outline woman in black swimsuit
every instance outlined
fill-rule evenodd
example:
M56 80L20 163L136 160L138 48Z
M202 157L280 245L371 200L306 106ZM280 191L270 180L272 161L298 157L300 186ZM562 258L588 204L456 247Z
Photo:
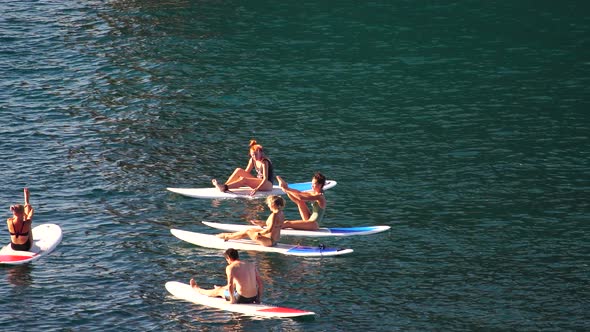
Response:
M269 191L273 189L274 173L273 166L269 158L265 156L262 146L257 143L256 140L250 140L250 158L247 166L245 169L237 168L224 184L219 184L216 179L212 180L213 185L221 191L224 192L228 191L233 188L237 188L245 186L252 188L250 195L254 195L258 191ZM251 173L255 168L257 175L256 176Z
M10 206L10 210L13 214L13 217L7 219L7 224L11 239L11 247L13 250L26 251L30 250L33 242L32 229L32 219L34 212L34 210L29 201L30 194L28 188L24 188L24 205L19 204Z

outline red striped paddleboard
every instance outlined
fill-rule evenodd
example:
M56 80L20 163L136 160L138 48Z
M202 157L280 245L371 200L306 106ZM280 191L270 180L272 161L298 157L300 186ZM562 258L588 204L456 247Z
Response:
M273 318L288 318L314 316L314 312L284 307L261 304L233 304L220 297L210 297L199 293L188 284L174 281L170 281L165 284L166 289L177 298L188 301L193 303L228 311L241 313L246 315Z
M28 251L14 251L9 244L3 247L0 251L0 264L18 265L32 262L53 251L62 240L62 230L58 225L52 224L43 224L37 226L32 229L33 235L33 247Z

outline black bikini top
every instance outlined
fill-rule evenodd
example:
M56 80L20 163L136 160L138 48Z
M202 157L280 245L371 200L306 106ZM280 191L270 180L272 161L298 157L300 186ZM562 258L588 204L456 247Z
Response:
M21 229L19 232L15 232L15 233L10 232L8 233L12 236L16 236L17 239L20 236L28 236L29 234L29 232L22 232L23 229L25 225L25 222L30 221L26 219L24 220L23 221L23 225L22 223ZM11 220L12 226L13 224L13 229L16 229L13 220Z

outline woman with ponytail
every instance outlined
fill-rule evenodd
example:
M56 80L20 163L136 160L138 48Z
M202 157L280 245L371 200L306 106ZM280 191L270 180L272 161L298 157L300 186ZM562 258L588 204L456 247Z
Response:
M218 188L221 192L225 192L230 191L230 189L246 186L252 188L250 195L254 195L258 191L269 191L273 189L274 170L270 159L266 157L263 151L263 147L256 142L256 140L250 140L250 158L246 168L236 168L232 174L224 184L219 184L216 179L212 180L213 185ZM256 175L251 174L252 170L256 170Z

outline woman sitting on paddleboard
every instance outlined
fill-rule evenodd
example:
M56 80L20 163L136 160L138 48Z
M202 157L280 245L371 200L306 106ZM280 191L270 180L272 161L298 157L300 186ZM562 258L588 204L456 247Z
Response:
M10 206L10 210L13 214L13 217L7 219L7 224L11 239L11 248L14 250L23 251L27 251L31 249L33 241L32 230L32 219L34 211L33 207L30 205L29 200L30 194L28 188L24 188L24 205L19 204Z
M233 188L236 188L246 186L252 188L250 195L254 195L258 191L269 191L273 189L273 183L274 173L272 164L269 158L265 156L262 145L257 144L256 140L251 140L249 145L250 147L250 158L246 169L236 168L232 174L224 184L219 184L216 179L212 180L213 185L218 188L221 192L226 192ZM251 173L254 168L257 173L256 177Z
M324 193L323 188L326 182L326 177L322 174L318 172L312 178L312 192L303 192L295 189L289 188L287 183L279 176L276 177L280 187L298 207L302 220L291 220L283 222L283 228L289 228L301 230L318 230L319 226L319 223L323 218L327 203ZM307 202L312 202L311 204L312 210L307 206Z
M272 213L269 216L266 221L265 227L262 231L257 227L248 228L246 230L233 233L221 233L216 236L227 241L228 240L249 238L259 244L267 247L274 246L277 244L280 237L280 233L284 220L283 209L285 205L285 200L280 196L273 195L267 197L266 201L268 206Z

